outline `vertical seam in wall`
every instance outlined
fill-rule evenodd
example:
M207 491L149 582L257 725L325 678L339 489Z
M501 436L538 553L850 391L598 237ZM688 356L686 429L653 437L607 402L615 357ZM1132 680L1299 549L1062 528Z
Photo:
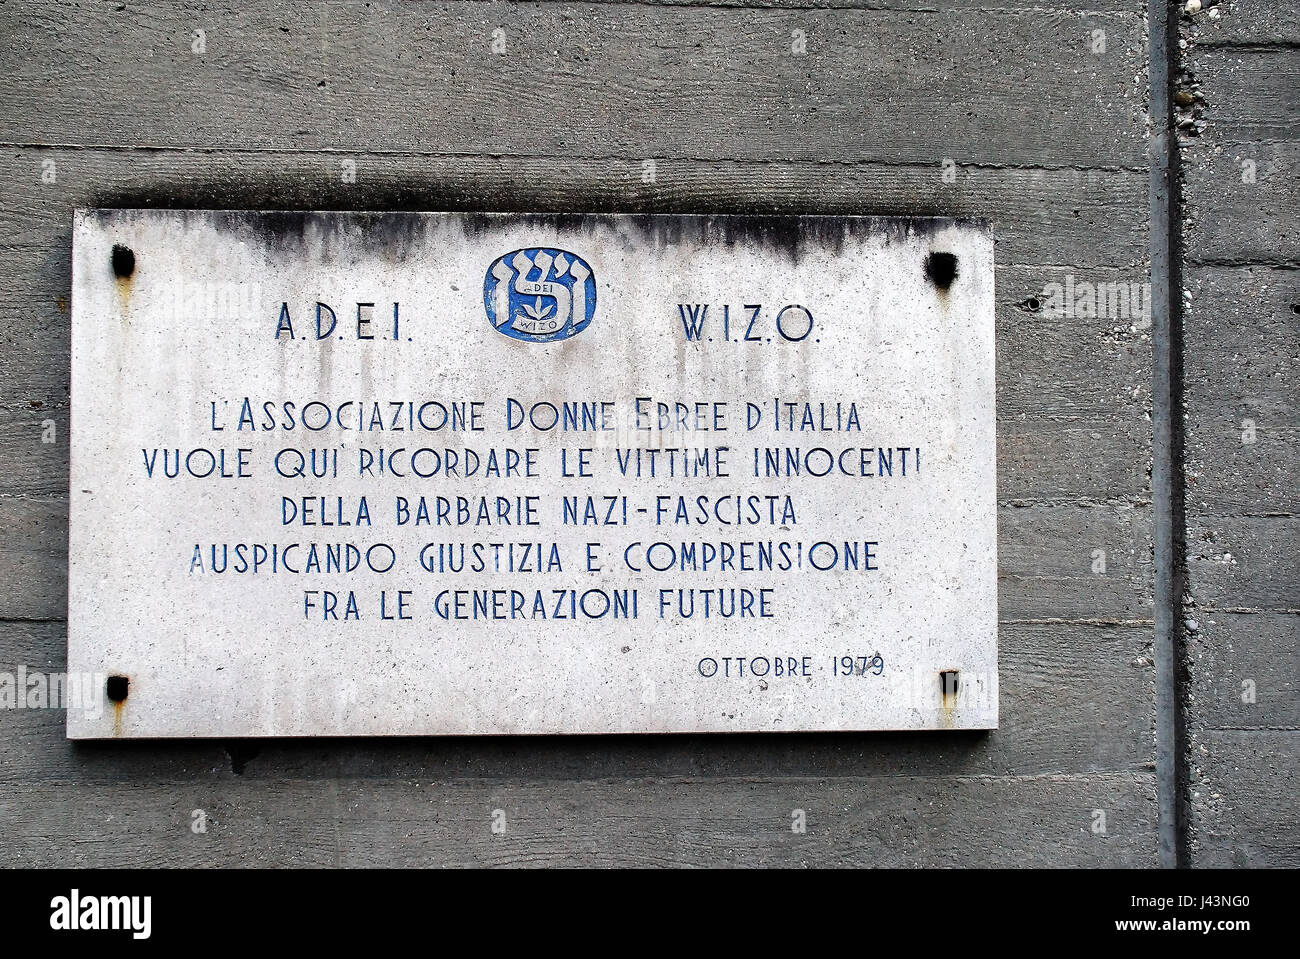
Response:
M1183 587L1183 452L1180 241L1176 136L1172 121L1173 78L1177 53L1177 0L1149 0L1150 231L1152 334L1152 474L1154 578L1155 747L1158 811L1158 853L1161 866L1171 868L1186 865L1184 790L1184 746L1180 622Z

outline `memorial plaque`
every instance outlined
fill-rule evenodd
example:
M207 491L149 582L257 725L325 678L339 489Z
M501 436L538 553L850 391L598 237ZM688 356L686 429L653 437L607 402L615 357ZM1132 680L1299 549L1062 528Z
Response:
M946 219L88 210L74 219L68 670L104 677L104 710L68 710L69 737L607 733L993 728L997 723L997 602L993 242L985 224Z

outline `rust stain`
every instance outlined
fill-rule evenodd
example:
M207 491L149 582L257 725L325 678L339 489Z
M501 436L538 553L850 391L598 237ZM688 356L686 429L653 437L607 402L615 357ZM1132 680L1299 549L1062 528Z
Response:
M953 728L959 690L959 671L955 670L940 670L939 675L941 695L941 707L939 720L941 728Z
M113 706L113 737L120 737L123 733L125 705L129 692L130 677L115 674L107 678L105 690L106 694Z
M127 319L133 285L133 280L136 267L136 257L134 251L122 244L115 244L112 248L110 256L110 263L115 279L123 320Z

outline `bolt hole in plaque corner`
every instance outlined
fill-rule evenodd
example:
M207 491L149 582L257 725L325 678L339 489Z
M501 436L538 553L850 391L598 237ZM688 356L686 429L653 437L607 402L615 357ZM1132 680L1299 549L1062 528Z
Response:
M112 675L106 678L105 691L109 700L119 704L125 701L128 697L130 681L128 677L121 675Z
M114 276L122 280L129 279L134 273L136 265L136 257L134 251L128 246L121 244L113 244L110 255L110 264Z
M932 283L941 290L947 291L958 277L958 258L954 253L943 251L936 251L928 254L925 259L925 274Z
M939 671L940 689L942 704L945 709L955 708L959 690L959 670L952 669Z

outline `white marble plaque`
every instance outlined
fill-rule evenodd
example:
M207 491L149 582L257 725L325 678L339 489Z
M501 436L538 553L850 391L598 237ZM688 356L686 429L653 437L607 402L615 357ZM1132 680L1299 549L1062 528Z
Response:
M97 702L67 712L72 738L992 729L998 717L993 243L986 224L936 219L86 210L75 216L73 271L69 672L103 683Z

